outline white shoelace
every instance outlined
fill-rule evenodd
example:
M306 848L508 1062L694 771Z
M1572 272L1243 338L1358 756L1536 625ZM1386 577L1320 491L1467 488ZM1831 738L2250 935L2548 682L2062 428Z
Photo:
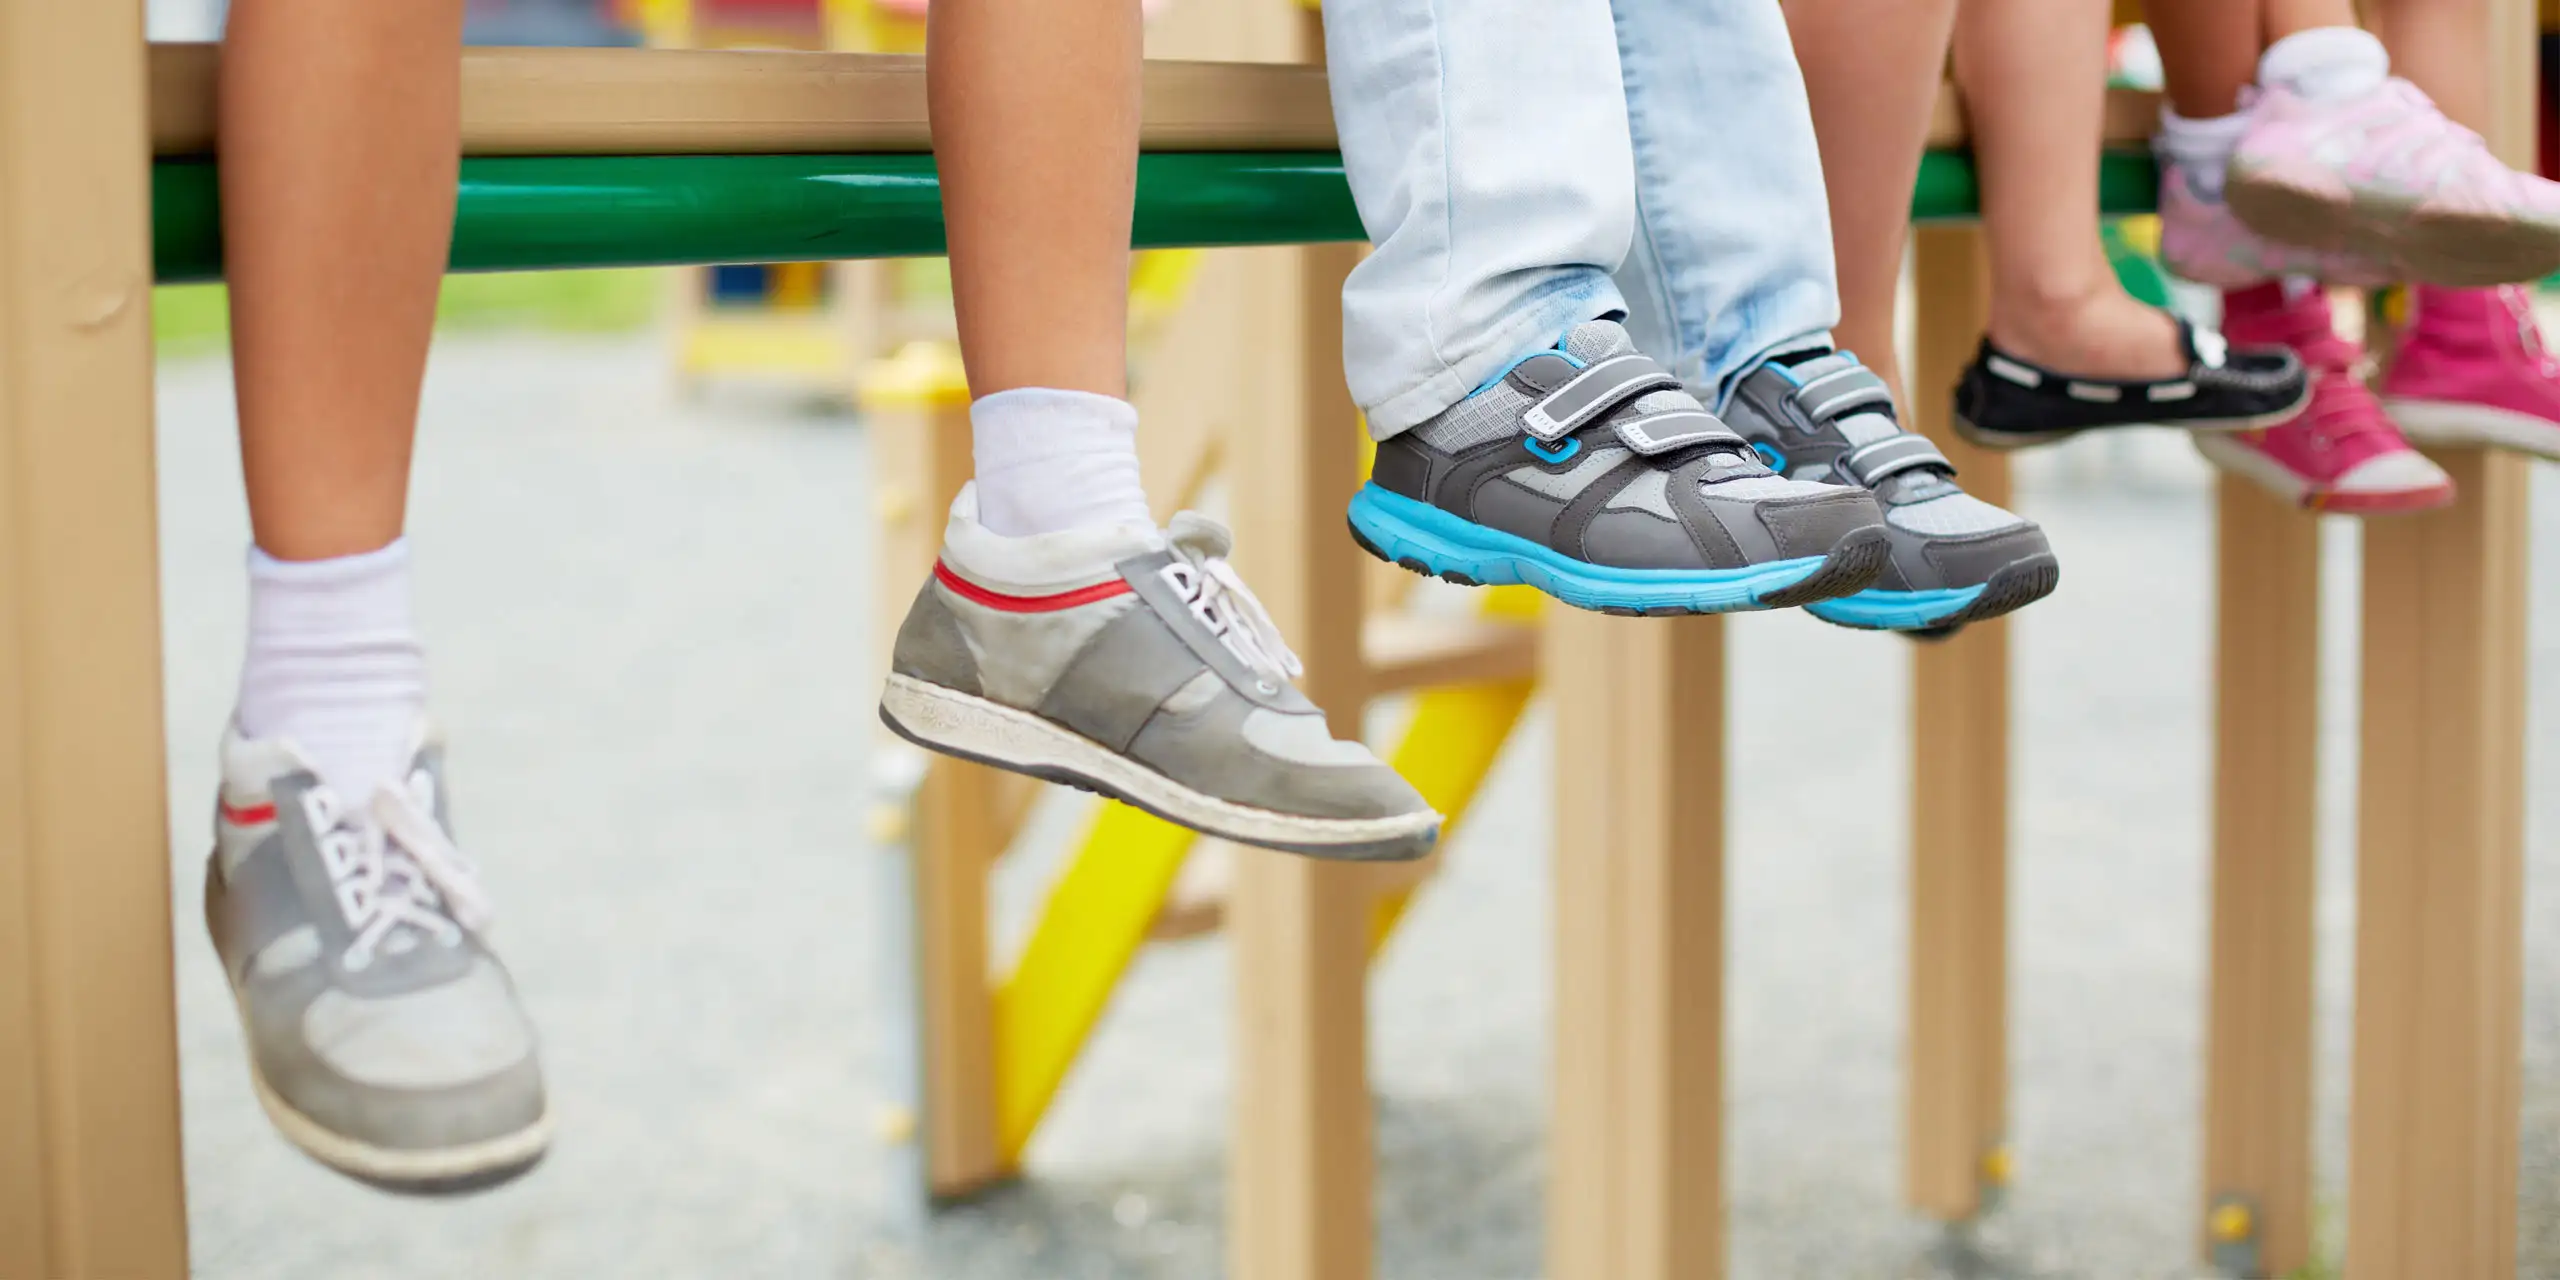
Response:
M1232 545L1232 536L1223 526L1189 511L1176 515L1171 528L1171 541L1178 558L1161 572L1194 614L1236 657L1265 680L1266 694L1303 673L1303 664L1288 645L1266 609L1225 558Z
M303 804L343 917L356 935L343 960L351 972L367 968L377 953L407 951L421 934L432 936L446 946L460 945L465 931L480 932L492 919L492 904L479 882L477 870L433 819L434 778L424 769L412 771L404 787L379 787L364 811L349 811L333 789L318 785L303 793Z

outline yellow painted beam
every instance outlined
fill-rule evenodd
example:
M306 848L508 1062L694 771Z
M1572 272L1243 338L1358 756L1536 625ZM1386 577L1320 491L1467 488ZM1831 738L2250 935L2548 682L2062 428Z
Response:
M1187 830L1115 801L1102 807L1087 838L1054 888L1014 970L996 991L993 1004L999 1148L1007 1162L1015 1165L1157 915L1196 837Z
M1451 837L1523 712L1534 689L1534 680L1524 680L1436 688L1420 693L1412 722L1390 761L1446 819L1441 838L1444 842ZM1380 895L1373 908L1369 952L1374 961L1400 920L1420 884L1408 883Z

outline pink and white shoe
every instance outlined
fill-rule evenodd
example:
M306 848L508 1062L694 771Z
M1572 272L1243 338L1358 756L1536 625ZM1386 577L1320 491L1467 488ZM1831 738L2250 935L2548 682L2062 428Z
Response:
M2326 296L2314 288L2289 299L2285 285L2273 283L2225 293L2223 331L2232 342L2292 346L2313 376L2310 406L2298 417L2277 427L2233 433L2197 433L2190 436L2199 452L2219 468L2253 481L2308 510L2362 515L2424 510L2446 505L2454 499L2454 484L2440 468L2414 449L2386 417L2363 381L2361 347L2336 335Z
M2369 92L2341 101L2307 99L2279 87L2263 88L2248 107L2250 119L2231 160L2225 194L2234 213L2251 229L2279 241L2325 251L2349 251L2389 264L2397 277L2453 286L2482 286L2539 279L2560 269L2560 184L2511 169L2492 155L2479 135L2447 119L2420 89L2396 77Z
M2341 286L2382 287L2395 279L2388 265L2350 252L2324 252L2269 240L2242 224L2227 203L2207 199L2196 191L2191 177L2163 151L2160 155L2159 217L2161 221L2160 254L2166 269L2186 279L2225 289L2240 289L2288 276L2305 277Z
M2424 442L2502 447L2560 460L2560 363L2544 345L2529 297L2522 287L2509 285L2483 289L2411 288L2411 316L2380 387L2382 407L2408 436Z

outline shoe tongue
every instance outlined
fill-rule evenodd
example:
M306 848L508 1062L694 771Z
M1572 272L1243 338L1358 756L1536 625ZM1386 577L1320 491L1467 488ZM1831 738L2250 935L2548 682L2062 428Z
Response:
M1570 329L1558 346L1568 355L1587 364L1632 351L1633 343L1622 326L1614 321L1601 319L1583 322Z

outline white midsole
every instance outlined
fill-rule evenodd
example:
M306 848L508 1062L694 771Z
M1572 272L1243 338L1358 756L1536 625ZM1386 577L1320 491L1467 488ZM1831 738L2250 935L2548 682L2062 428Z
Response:
M1413 837L1440 825L1441 816L1429 810L1383 818L1349 819L1300 816L1247 806L1197 792L1140 763L1033 714L915 678L892 673L883 692L882 708L907 732L925 743L1018 767L1056 769L1090 779L1183 825L1210 830L1229 839L1287 845L1355 845Z
M2312 486L2287 468L2232 437L2216 433L2199 433L2191 437L2195 448L2214 465L2251 481L2297 505L2312 490Z
M2529 414L2484 405L2394 397L2380 401L2386 413L2409 438L2436 444L2485 444L2560 460L2560 424Z
M460 1180L525 1164L543 1153L551 1142L553 1123L548 1111L530 1126L513 1134L461 1146L423 1150L383 1148L344 1137L329 1130L296 1110L270 1086L253 1061L251 1067L252 1086L263 1110L287 1140L329 1166L379 1181L428 1183Z

